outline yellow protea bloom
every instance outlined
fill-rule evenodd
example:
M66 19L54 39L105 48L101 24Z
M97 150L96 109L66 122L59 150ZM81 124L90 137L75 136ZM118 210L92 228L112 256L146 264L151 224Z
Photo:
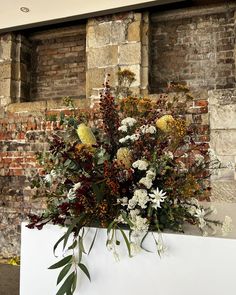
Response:
M156 120L156 124L157 128L158 128L164 132L169 132L171 131L171 127L170 125L176 120L171 116L173 115L165 115L160 118Z
M121 147L123 148L119 148L117 152L117 161L119 165L121 165L125 166L126 169L129 169L131 167L132 161L132 155L131 151L127 148L125 147Z
M96 139L90 127L87 126L83 123L82 123L78 126L77 131L77 135L78 133L79 138L83 144L92 145L96 144Z

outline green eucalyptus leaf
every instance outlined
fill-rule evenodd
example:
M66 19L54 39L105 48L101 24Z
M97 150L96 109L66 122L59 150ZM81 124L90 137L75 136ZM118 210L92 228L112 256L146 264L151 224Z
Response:
M64 267L61 271L58 277L57 281L57 285L62 281L69 271L72 265L70 262L69 264L68 264L65 266Z
M89 249L88 254L89 255L92 249L95 242L98 230L96 228L96 231L91 244Z
M79 263L80 263L82 259L83 253L82 249L79 247L79 254L78 259Z
M76 239L70 247L68 247L68 250L70 250L74 249L77 245L77 241Z
M65 281L56 294L57 295L71 294L71 290L74 278L75 273L73 271L66 279Z
M67 256L62 259L58 262L50 266L48 269L54 269L59 268L63 266L69 262L71 261L72 257L72 255L68 255L70 256Z
M83 242L83 237L81 236L79 236L79 247L84 254L87 254L84 247Z
M143 243L146 238L148 234L148 231L143 237L141 241L140 246L143 250L147 252L152 253L152 251L148 250L147 249L143 247Z
M120 228L119 229L123 237L126 244L129 256L130 257L132 257L131 252L130 242L129 241L124 231Z
M84 212L83 214L82 214L78 217L73 220L66 233L64 237L63 250L64 250L66 246L70 235L76 225L80 228L82 227L82 224L80 224L83 220L85 216Z
M71 292L71 294L73 294L76 288L77 282L77 274L75 273L73 280Z
M112 229L112 228L116 228L113 226L116 225L116 221L112 221L109 225L107 229L107 234L109 234Z
M133 227L133 223L128 219L125 213L126 212L122 212L121 214L123 218L127 223L130 227Z
M91 281L90 275L88 270L86 266L84 264L80 263L78 265L81 270L83 271L90 281Z

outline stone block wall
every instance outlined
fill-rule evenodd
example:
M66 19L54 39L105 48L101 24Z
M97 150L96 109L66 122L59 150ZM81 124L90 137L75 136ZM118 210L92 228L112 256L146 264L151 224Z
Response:
M16 35L12 34L5 34L0 36L0 107L4 106L12 102L16 102L16 94L12 92L14 88L17 92L17 77L18 73L17 64L17 60L19 57L19 53L17 43L17 39Z
M210 115L211 137L210 142L211 146L222 163L222 167L217 174L212 176L212 200L217 200L231 202L236 202L236 154L236 89L230 89L226 90L215 90L209 91L209 107Z
M147 91L148 83L148 13L126 13L97 18L89 19L87 25L87 39L86 52L87 56L86 91L87 97L89 97L96 100L99 96L100 91L102 87L101 78L105 76L105 74L110 74L110 81L113 86L117 86L118 81L117 76L118 69L128 69L135 73L136 77L136 81L132 85L131 90L138 95Z

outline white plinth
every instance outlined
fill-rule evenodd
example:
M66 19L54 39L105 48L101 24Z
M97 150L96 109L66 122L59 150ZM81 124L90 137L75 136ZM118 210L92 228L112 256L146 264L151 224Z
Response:
M107 251L105 246L106 236L106 230L100 229L96 242L92 251L86 260L86 263L90 271L92 281L91 284L83 274L79 278L79 288L74 295L154 295L158 294L165 295L236 295L236 289L235 279L236 273L236 239L229 239L168 234L163 234L163 238L166 245L168 247L167 254L160 259L156 253L149 253L143 252L133 258L122 255L120 262L115 262L112 254ZM22 225L22 237L20 295L55 295L57 290L55 285L58 272L54 270L47 270L49 266L57 261L52 252L52 248L55 243L63 233L63 230L57 226L49 225L40 231L27 229L24 222ZM147 248L154 249L153 241L150 235L145 244ZM93 228L88 235L92 234Z

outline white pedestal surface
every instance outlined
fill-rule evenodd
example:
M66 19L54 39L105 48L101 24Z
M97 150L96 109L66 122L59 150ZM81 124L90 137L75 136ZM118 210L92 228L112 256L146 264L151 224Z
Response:
M169 295L236 295L236 239L229 239L172 234L163 234L163 240L168 249L161 259L156 253L148 253L143 251L133 258L124 255L124 248L121 246L121 257L119 262L115 261L112 254L106 248L106 230L99 229L97 238L92 251L85 261L91 275L91 284L83 274L79 274L78 283L78 290L75 295ZM57 276L60 270L47 270L49 266L61 259L61 250L56 251L60 258L54 258L52 249L55 243L64 233L64 229L57 226L48 225L41 231L25 228L26 223L22 223L22 229L20 295L55 295L57 291L56 284ZM155 251L154 243L150 233L145 242L145 247ZM90 240L95 229L90 229L86 239Z

